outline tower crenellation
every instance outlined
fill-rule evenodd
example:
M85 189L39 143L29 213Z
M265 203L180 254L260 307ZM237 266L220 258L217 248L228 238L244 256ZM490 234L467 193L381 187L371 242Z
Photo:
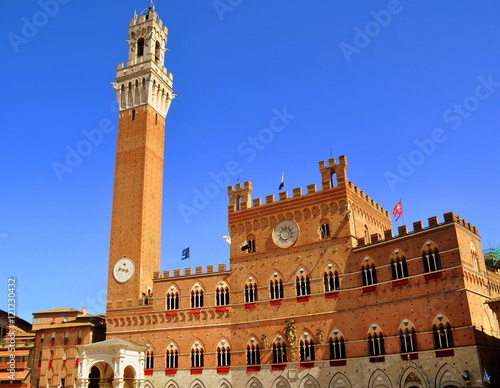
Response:
M303 194L303 189L300 187L292 189L292 195L290 196L288 191L281 191L278 195L278 200L273 193L264 197L264 201L260 198L252 199L251 195L252 191L252 182L239 183L234 186L228 186L229 208L229 212L246 210L255 207L267 205L321 192L327 190L348 187L360 198L373 209L385 217L391 217L389 212L352 182L347 180L347 170L348 166L347 157L343 155L339 157L339 162L333 157L327 161L319 161L319 168L322 180L321 190L318 189L316 184L310 184L306 186L306 194Z
M234 186L228 186L229 206L229 212L235 211L242 210L252 207L252 182L246 181L243 185L239 183Z
M344 154L339 157L339 162L334 158L329 159L328 166L325 161L319 162L319 165L322 178L322 188L325 189L331 188L337 186L345 186L348 182L347 173L348 163L347 158Z
M413 222L413 230L409 229L408 225L400 225L397 227L398 235L394 237L392 229L388 229L384 231L384 237L374 234L370 235L368 240L365 236L357 239L357 247L362 247L381 242L413 234L420 232L424 232L441 226L445 224L455 223L463 227L472 233L479 237L479 233L477 227L476 227L460 217L453 212L443 214L444 222L440 223L438 216L429 217L427 221L427 227L424 226L424 222L421 220Z

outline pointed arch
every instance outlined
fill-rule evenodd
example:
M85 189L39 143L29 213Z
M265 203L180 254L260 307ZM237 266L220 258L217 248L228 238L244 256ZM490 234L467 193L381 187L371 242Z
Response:
M247 357L247 364L250 365L256 365L260 364L260 350L258 342L255 337L251 337L247 343L246 351Z
M218 384L216 388L232 388L232 387L231 383L227 380L223 378L218 383Z
M300 338L299 342L300 352L300 360L303 362L315 361L315 346L314 341L312 337L308 332L304 332Z
M406 369L402 375L399 386L402 388L414 388L412 387L420 388L424 388L428 386L426 383L426 377L419 371L415 367L411 366Z
M298 297L303 296L310 295L311 293L310 282L309 271L303 266L301 266L296 272L296 293Z
M367 286L372 285L377 283L377 273L374 261L370 256L365 256L362 261L361 265L361 269L363 286Z
M156 41L155 46L155 62L158 64L160 64L161 56L161 46L159 41Z
M247 279L244 285L245 295L245 303L252 303L257 302L258 298L258 286L254 276L250 275Z
M320 384L318 382L314 377L310 375L306 375L301 381L299 385L299 388L321 388Z
M400 344L400 349L401 353L409 353L418 351L417 342L417 335L414 324L408 319L406 317L400 324L399 328Z
M141 87L141 100L143 103L147 102L147 94L146 81L145 77L142 78Z
M132 84L130 81L128 84L128 96L127 100L128 104L128 107L132 107L134 103L133 99L133 95Z
M145 344L148 348L145 353L144 366L145 369L154 369L154 357L155 359L154 353L155 353L153 345L149 343Z
M443 388L449 386L453 386L460 387L462 383L461 382L462 380L461 373L452 366L448 364L444 364L439 370L436 375L435 386L437 388Z
M261 382L255 377L252 377L248 382L245 388L263 388L263 386Z
M441 259L438 247L432 240L427 240L424 245L422 249L422 257L424 269L425 273L437 271L442 269Z
M389 378L386 373L381 370L382 369L376 369L372 374L369 380L368 387L369 388L392 388L392 385Z
M166 309L169 310L175 310L179 309L179 296L180 294L178 289L176 285L172 284L168 289L166 296Z
M166 383L165 388L180 388L178 384L173 380L170 380Z
M192 287L190 292L191 298L191 308L200 308L204 306L204 287L198 282L196 282Z
M139 105L141 102L141 89L139 85L139 81L137 78L135 81L135 87L134 85L135 91L135 95L134 99L136 103L136 105Z
M136 54L137 52L137 57L141 57L144 55L144 51L145 41L143 37L142 37L137 40L137 49Z
M127 108L126 107L126 98L125 85L123 84L121 84L120 91L120 107L123 109Z
M284 377L280 376L273 382L272 387L273 388L291 388L289 383L288 382Z
M205 385L199 380L197 379L193 381L189 387L190 388L206 388Z
M269 282L270 288L269 286L270 298L272 300L283 299L284 297L284 286L283 277L279 270L275 270L273 274L270 277Z
M272 346L273 354L273 364L284 363L288 362L287 361L287 347L283 337L281 334L277 334L273 340Z
M154 388L154 387L153 383L148 380L147 379L144 383L144 388Z
M338 328L334 328L331 332L329 336L329 341L328 339L330 354L330 359L342 359L346 357L345 348L345 340L342 332Z
M391 269L392 275L392 279L395 280L404 278L408 277L408 268L406 260L406 256L402 250L396 247L393 251L390 257Z
M369 355L373 357L374 356L380 356L385 355L385 345L383 333L379 325L373 322L369 329L368 334L368 341Z
M215 297L216 301L216 305L219 306L229 305L230 301L229 300L230 292L228 284L224 281L222 280L217 284L216 288Z
M166 100L165 96L166 96L165 90L163 87L161 93L161 98L160 105L162 112L165 108L166 104Z
M191 358L191 367L198 368L200 368L204 366L204 353L205 355L204 345L199 340L195 340L191 346L190 352Z
M157 102L157 92L156 83L156 79L153 79L151 86L151 100L153 104L156 104ZM151 80L148 81L151 82Z
M345 375L340 372L338 372L333 376L332 380L331 380L328 388L352 388L352 386L349 380Z
M171 341L167 347L165 351L165 360L166 364L165 364L167 369L174 369L178 368L178 363L179 349L177 344L173 341Z
M339 275L339 270L338 266L334 263L328 263L324 270L323 275L325 292L332 292L340 290Z
M230 366L231 364L231 348L229 342L224 338L218 342L216 349L217 349L217 366L220 367Z

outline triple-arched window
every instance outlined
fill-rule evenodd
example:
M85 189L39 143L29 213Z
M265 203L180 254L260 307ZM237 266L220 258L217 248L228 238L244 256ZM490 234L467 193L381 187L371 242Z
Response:
M332 292L340 289L338 272L330 269L324 272L324 282L325 292Z
M301 361L305 362L310 361L315 361L314 343L312 339L308 338L309 339L301 339L300 344L300 357Z
M270 296L271 300L282 299L284 298L284 292L283 281L282 279L276 271L270 281Z
M170 368L170 369L174 368L178 368L178 360L179 352L177 347L175 344L171 343L168 347L166 351L166 368Z
M228 305L229 303L229 289L227 285L223 282L222 282L217 286L216 291L216 305L219 306Z
M373 262L369 262L367 263L362 265L362 274L363 286L367 286L372 285L377 283L377 274L375 266Z
M298 274L296 277L296 288L297 296L301 296L308 295L311 293L309 276L306 274Z
M278 340L273 343L273 363L287 363L286 345L283 340Z
M259 345L257 344L251 343L247 345L247 352L246 350L247 356L247 364L251 365L255 365L260 364L260 352Z
M179 309L179 293L176 289L172 287L167 294L167 310L175 310Z
M258 299L258 290L257 285L253 280L253 278L249 278L246 283L245 286L245 302L248 303L252 303L257 301Z
M199 284L197 282L197 285L196 283L191 291L191 308L200 308L204 306L204 294L203 290Z
M440 254L437 248L432 246L432 242L428 242L428 248L424 250L423 254L423 258L424 270L426 273L436 271L442 269Z

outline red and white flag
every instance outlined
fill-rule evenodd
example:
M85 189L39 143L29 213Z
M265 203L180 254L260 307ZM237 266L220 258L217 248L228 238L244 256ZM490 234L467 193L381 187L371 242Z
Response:
M393 216L395 217L395 221L398 221L399 219L403 214L402 201L400 200L395 206L393 210Z

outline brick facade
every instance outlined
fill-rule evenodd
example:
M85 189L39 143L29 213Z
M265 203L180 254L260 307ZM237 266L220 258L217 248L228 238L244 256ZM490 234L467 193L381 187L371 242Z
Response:
M161 229L161 193L163 170L163 120L157 120L159 111L148 86L157 58L142 58L131 48L128 71L120 65L116 88L121 105L108 287L107 338L130 341L149 347L144 356L145 380L138 383L150 387L242 387L462 387L467 370L473 387L482 387L483 368L487 369L494 381L500 381L500 376L494 367L494 359L500 356L500 331L498 319L486 302L500 295L500 277L485 267L480 238L475 227L453 213L413 223L413 229L400 225L397 236L393 235L390 214L347 178L348 162L345 156L320 162L321 188L312 185L261 199L252 199L252 182L229 187L228 225L231 239L230 268L223 266L159 272L159 241ZM123 256L131 257L137 269L129 281L119 282L113 274L115 263ZM131 22L131 37L139 42L148 26L161 29L161 20L142 17L139 23ZM160 78L169 86L166 99L170 100L172 78L164 70Z

